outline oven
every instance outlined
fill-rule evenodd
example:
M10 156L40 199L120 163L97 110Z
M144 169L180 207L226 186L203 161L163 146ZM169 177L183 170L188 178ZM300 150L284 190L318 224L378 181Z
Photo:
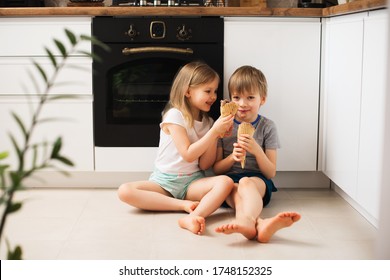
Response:
M92 22L92 34L111 48L110 52L103 51L100 47L93 48L93 53L101 57L102 62L93 61L94 123L94 141L96 147L157 147L159 142L159 124L161 120L161 113L169 98L170 88L175 75L181 66L193 60L203 60L219 73L222 81L218 91L218 100L222 99L223 63L223 38L224 34L223 19L219 17L95 17ZM215 119L219 116L219 101L213 105L209 115Z

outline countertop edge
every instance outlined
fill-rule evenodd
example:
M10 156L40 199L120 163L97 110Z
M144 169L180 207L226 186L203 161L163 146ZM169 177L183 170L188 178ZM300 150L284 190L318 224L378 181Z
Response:
M387 7L387 0L361 0L321 9L319 8L275 8L253 7L158 7L66 7L38 7L0 8L0 16L8 17L19 16L92 16L165 16L244 16L249 17L253 16L276 17L330 17L345 14L363 11L379 9Z

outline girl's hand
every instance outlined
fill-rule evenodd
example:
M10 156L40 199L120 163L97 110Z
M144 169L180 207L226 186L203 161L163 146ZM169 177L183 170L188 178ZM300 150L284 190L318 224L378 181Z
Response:
M238 139L238 144L246 151L254 155L256 155L261 149L261 148L257 142L255 141L253 137L247 134L242 134Z
M233 115L229 115L225 117L219 117L215 122L212 128L216 134L217 135L223 135L228 131L232 129L234 116Z
M245 149L242 148L238 143L234 143L233 146L234 146L232 154L233 159L237 162L241 162L243 157L247 154L246 153Z
M232 124L229 129L225 132L224 137L230 137L232 134L233 128L233 124Z

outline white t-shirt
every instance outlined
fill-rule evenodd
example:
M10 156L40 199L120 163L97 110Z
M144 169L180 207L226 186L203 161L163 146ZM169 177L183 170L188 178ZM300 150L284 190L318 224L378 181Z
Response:
M198 159L192 162L188 162L183 159L179 153L171 136L163 131L164 124L176 124L186 128L188 137L191 144L197 141L205 135L212 126L213 122L211 118L205 119L204 117L202 121L194 121L194 126L191 128L188 127L187 123L182 114L178 109L172 108L164 115L163 120L160 124L160 138L157 158L155 161L155 167L163 173L174 174L186 173L186 174L195 172L200 170L198 163Z

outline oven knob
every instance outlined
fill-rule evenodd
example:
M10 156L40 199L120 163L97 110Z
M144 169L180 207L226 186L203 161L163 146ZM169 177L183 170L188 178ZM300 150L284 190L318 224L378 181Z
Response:
M180 41L189 40L192 36L192 30L189 28L185 26L185 24L183 24L183 25L178 27L177 30L177 36L176 34L177 39L182 40Z
M137 30L136 30L134 25L132 24L131 24L128 31L125 33L132 39L133 39L139 34Z

